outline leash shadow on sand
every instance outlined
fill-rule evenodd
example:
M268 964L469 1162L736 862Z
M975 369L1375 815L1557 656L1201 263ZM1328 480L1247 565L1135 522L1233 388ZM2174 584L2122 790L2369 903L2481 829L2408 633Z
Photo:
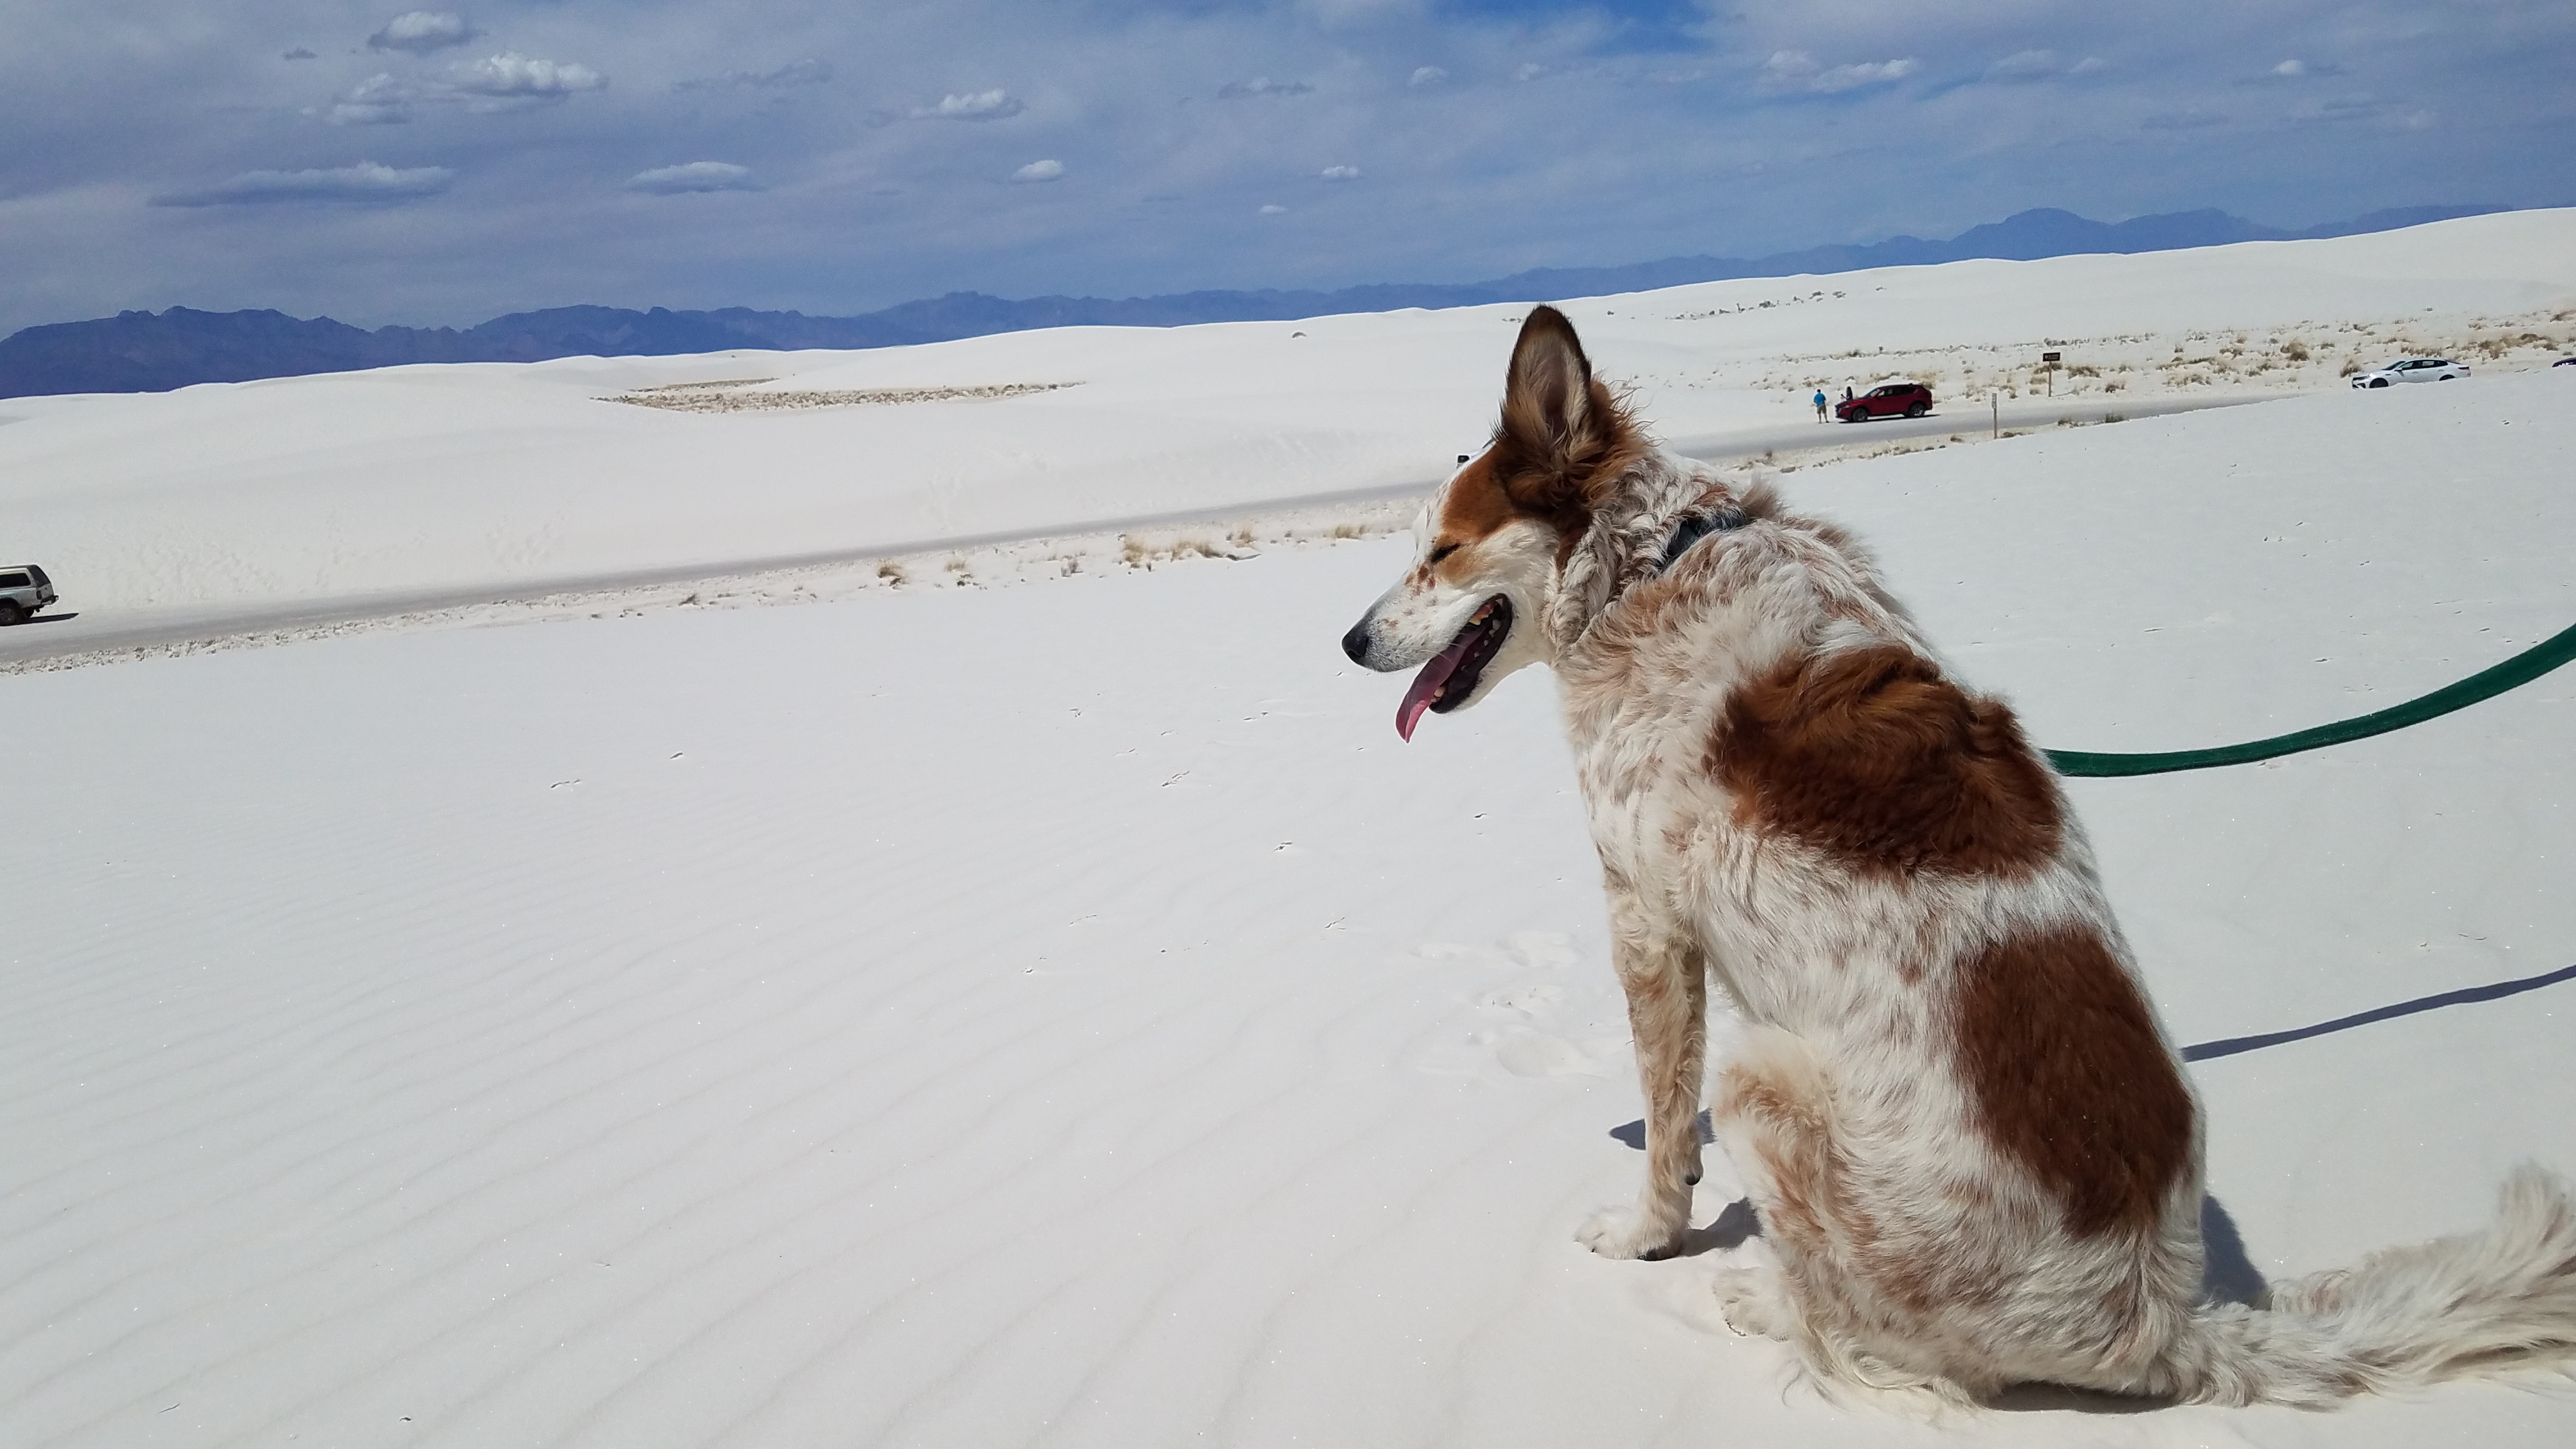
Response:
M2440 993L2308 1026L2265 1034L2220 1040L2183 1047L2181 1054L2186 1063L2212 1060L2303 1040L2441 1008L2497 1000L2576 978L2576 964L2540 975Z

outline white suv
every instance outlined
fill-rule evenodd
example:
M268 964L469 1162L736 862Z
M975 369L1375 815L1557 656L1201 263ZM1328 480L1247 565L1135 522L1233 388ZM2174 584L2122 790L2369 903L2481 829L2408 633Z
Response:
M57 595L44 570L35 564L0 565L0 625L16 624L55 603Z
M2443 381L2470 376L2470 368L2443 358L2420 357L2400 360L2387 366L2358 374L2350 380L2353 388L2384 388L2396 383Z

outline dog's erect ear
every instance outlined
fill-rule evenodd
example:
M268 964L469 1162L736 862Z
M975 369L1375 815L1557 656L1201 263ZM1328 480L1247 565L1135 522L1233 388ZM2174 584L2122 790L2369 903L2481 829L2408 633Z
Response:
M1514 452L1547 471L1559 472L1590 450L1594 428L1591 367L1569 320L1557 309L1543 305L1533 309L1522 327L1510 361L1502 410L1502 433Z

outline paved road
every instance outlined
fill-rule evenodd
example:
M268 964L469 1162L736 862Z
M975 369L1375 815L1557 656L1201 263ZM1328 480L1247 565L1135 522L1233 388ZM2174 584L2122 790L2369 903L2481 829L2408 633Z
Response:
M2140 418L2267 401L2277 395L2223 394L2130 401L2114 399L2023 399L2004 403L1992 415L1983 403L1948 405L1920 419L1890 418L1855 424L1802 422L1759 429L1669 440L1675 451L1706 461L1728 461L1794 450L1963 433L1973 438L1988 437L1991 429L2028 430L2053 426L2062 420L2093 424L2113 418Z
M95 614L66 609L0 632L0 664L76 653L145 647L302 628L476 604L540 599L551 595L712 581L783 568L846 563L897 555L968 549L1026 540L1225 521L1266 513L1419 496L1439 480L1427 477L1394 485L1237 503L1183 512L1105 518L1038 529L893 541L863 549L794 556L721 561L659 570L545 579L505 587L309 600L287 604ZM1724 462L1813 448L1962 433L1981 437L1994 423L1984 408L1946 408L1920 419L1893 418L1852 425L1802 423L1667 440L1676 451L1704 461ZM2008 430L2048 427L2063 419L2091 424L2113 416L2136 418L2265 401L2264 395L2218 395L2128 402L2026 399L2001 406L1999 426Z
M854 563L894 556L965 550L1042 538L1059 538L1228 521L1267 513L1420 495L1438 481L1428 478L1399 484L1164 513L1100 518L1041 528L893 540L859 549L717 561L652 570L544 578L509 585L189 609L87 613L68 606L0 632L0 665L70 654L174 644L305 628L481 604L540 600L551 596L720 581L782 569Z

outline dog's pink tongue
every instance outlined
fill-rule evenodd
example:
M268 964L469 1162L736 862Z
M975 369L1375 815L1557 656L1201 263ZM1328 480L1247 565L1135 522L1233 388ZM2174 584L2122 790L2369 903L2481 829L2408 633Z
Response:
M1438 692L1455 670L1474 638L1471 631L1425 664L1408 689L1399 707L1395 724L1401 740L1408 742L1420 718L1438 697Z

